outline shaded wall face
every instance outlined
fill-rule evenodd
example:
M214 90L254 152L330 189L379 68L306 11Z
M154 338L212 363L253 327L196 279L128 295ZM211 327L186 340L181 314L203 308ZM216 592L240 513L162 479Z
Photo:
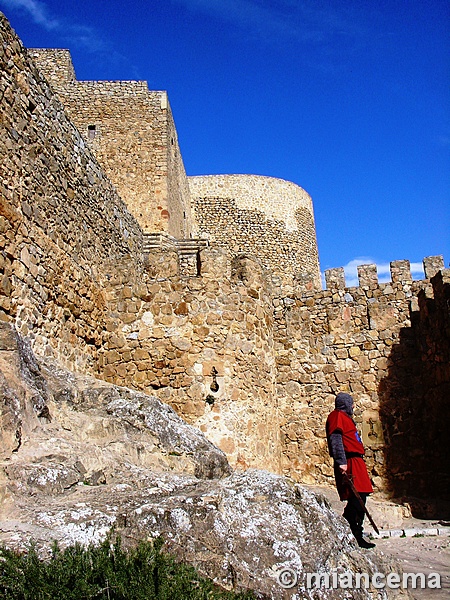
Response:
M190 191L178 140L175 124L170 107L168 104L167 111L167 177L168 181L167 188L167 203L169 215L168 226L168 233L174 237L181 239L193 238L192 221Z
M448 428L450 421L450 271L443 272L433 279L434 297L427 297L423 292L419 296L419 309L414 311L411 328L401 330L398 342L392 348L387 375L380 383L380 411L386 442L385 450L387 479L387 487L396 498L408 497L416 516L450 518L450 454L448 450ZM432 503L419 501L424 498L432 499Z
M104 262L113 257L128 255L132 264L139 265L139 251L142 238L140 229L127 210L75 128L65 115L63 108L31 61L4 17L0 16L0 153L2 157L0 165L0 265L1 273L0 305L4 319L14 320L20 333L28 338L38 353L52 354L74 368L93 370L97 351L102 342L105 301L102 275Z
M166 232L177 238L191 237L191 222L189 190L174 123L166 93L158 91L149 91L145 81L76 81L74 74L65 81L63 76L70 71L66 64L71 62L67 51L45 50L31 50L31 52L43 74L48 77L70 117L95 155L109 179L114 183L118 192L145 232Z

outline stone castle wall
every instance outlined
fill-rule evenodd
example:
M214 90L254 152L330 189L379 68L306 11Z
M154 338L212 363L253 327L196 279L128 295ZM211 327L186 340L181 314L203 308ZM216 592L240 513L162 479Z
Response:
M433 293L421 289L418 295L418 308L413 311L411 317L411 327L401 329L399 343L394 346L390 355L388 370L379 387L380 418L383 424L385 443L386 478L384 484L389 492L396 497L437 498L450 500L448 492L450 488L450 455L448 451L448 426L450 416L450 269L441 269L432 280ZM417 512L428 514L427 504L418 502ZM439 510L445 509L445 503Z
M240 175L194 177L186 178L175 126L166 92L149 91L145 81L77 81L68 50L32 49L31 55L50 82L72 119L145 233L163 232L179 239L195 237L205 238L227 250L231 258L244 252L259 258L265 267L285 277L308 274L314 287L321 288L312 199L301 187L289 182L267 177Z
M320 275L312 201L306 191L293 183L274 178L248 175L216 175L188 177L195 217L194 234L198 237L207 237L212 243L225 249L231 256L246 253L253 254L259 258L265 267L283 277L290 278L298 273L310 275L316 289L320 289Z
M32 342L37 352L54 355L73 368L94 371L97 349L102 343L105 300L103 266L110 259L128 256L131 264L140 265L142 234L137 222L133 219L77 130L65 115L64 109L10 28L5 18L0 13L0 87L0 156L0 242L2 251L0 257L1 280L0 303L3 318L14 320L19 331Z
M203 429L228 455L235 464L258 466L279 472L280 451L277 406L272 400L275 382L270 304L259 265L242 260L235 263L209 249L200 257L202 277L186 277L186 266L176 251L153 251L143 265L143 233L99 165L88 145L67 116L62 105L2 17L0 55L1 76L0 189L0 319L13 321L20 333L28 339L37 354L52 356L75 370L93 373L104 379L153 393L172 404L185 418ZM218 389L211 389L213 366Z
M426 280L412 281L408 260L391 262L391 282L379 284L375 265L359 266L359 287L346 288L343 268L326 271L327 289L316 293L302 291L275 299L275 325L274 334L277 371L277 393L279 401L283 450L283 471L306 483L325 481L332 477L332 463L328 456L324 431L324 420L334 405L334 396L339 391L347 391L354 395L356 403L355 416L366 447L367 462L372 478L379 489L386 489L386 481L393 476L391 465L386 467L387 447L385 437L388 426L383 401L384 389L395 387L392 381L392 368L399 360L407 331L413 336L412 319L418 309L418 295L434 296L429 279L445 269L442 257L431 257L424 260ZM408 361L397 363L397 371L410 372L412 364L410 356Z
M326 272L327 290L314 288L314 273L297 274L289 280L265 269L264 261L241 255L231 257L215 245L186 247L197 264L193 271L177 244L154 247L143 262L143 232L103 172L86 141L67 117L65 110L8 25L1 16L0 74L1 120L0 145L0 319L13 321L38 354L52 355L70 367L92 373L109 381L154 393L172 406L226 452L233 465L268 468L308 483L331 482L331 463L325 450L324 424L336 391L349 390L357 402L356 418L368 450L367 463L379 491L410 494L415 484L405 457L411 451L421 470L420 494L444 479L447 464L443 456L449 377L449 275L440 256L425 259L426 280L412 281L407 260L391 263L392 282L379 284L374 264L359 267L360 286L346 288L342 268ZM278 213L269 217L286 232L297 216L283 221ZM435 467L427 479L427 456L432 455ZM253 204L238 210L258 211ZM414 445L411 450L410 432L414 432ZM261 223L268 216L261 210ZM61 77L71 70L67 64Z
M34 49L29 52L39 68L49 80L70 117L95 155L107 176L115 185L120 195L145 232L162 231L178 238L189 238L191 231L191 222L189 190L176 131L166 91L149 91L146 81L76 81L70 55L68 50Z
M99 363L99 374L110 382L140 389L157 396L169 404L190 423L194 424L225 452L233 465L265 468L279 473L281 455L279 442L278 409L275 393L275 367L272 330L273 320L269 293L270 285L258 263L244 258L231 263L225 253L208 248L201 252L201 277L180 277L176 253L161 252L150 255L145 278L135 276L129 269L127 261L110 281L111 287L108 297L109 316L106 323L107 334Z

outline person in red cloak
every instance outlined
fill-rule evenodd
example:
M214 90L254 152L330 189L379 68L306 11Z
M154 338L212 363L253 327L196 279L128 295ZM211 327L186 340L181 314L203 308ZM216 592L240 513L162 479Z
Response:
M341 392L336 395L335 402L335 410L330 413L326 422L326 432L329 452L334 461L334 470L336 485L340 500L348 500L343 515L348 522L359 546L365 548L372 548L376 545L367 541L363 537L363 522L365 514L358 500L350 488L345 482L343 475L344 471L352 480L356 489L365 504L368 495L373 492L372 486L363 457L365 452L362 442L352 418L354 402L351 394Z

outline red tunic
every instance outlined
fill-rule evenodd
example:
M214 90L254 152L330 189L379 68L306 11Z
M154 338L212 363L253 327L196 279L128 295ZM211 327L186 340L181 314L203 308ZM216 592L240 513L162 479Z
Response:
M347 456L347 474L351 477L356 488L360 492L369 493L373 492L372 485L368 475L366 466L362 456L365 452L361 439L358 433L354 421L344 412L339 410L335 410L327 417L326 428L327 439L329 443L330 435L336 431L341 432L344 449L346 455L355 453L361 456ZM352 494L350 488L344 483L342 474L339 466L335 464L334 468L336 484L339 496L341 500L347 500Z

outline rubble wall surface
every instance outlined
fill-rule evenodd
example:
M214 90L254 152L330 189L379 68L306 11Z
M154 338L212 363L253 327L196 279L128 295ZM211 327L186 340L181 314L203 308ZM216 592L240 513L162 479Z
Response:
M244 257L231 262L225 252L207 248L201 252L201 277L180 276L177 253L163 252L150 255L145 278L135 276L125 260L122 267L116 263L109 281L110 287L107 300L109 315L105 325L105 343L99 358L99 372L103 378L112 383L146 391L168 403L184 418L201 429L213 443L223 450L233 465L243 467L255 466L279 472L281 453L278 420L278 409L275 391L275 364L273 350L273 321L270 297L270 280L259 263Z
M312 199L305 190L293 183L274 178L251 175L215 175L191 177L188 178L192 198L194 218L194 232L197 237L206 237L213 243L227 250L230 256L246 253L256 255L266 268L284 278L288 279L298 274L308 274L317 290L320 286L320 275Z
M67 117L61 104L10 27L4 16L0 14L0 129L0 243L1 247L0 262L1 275L0 302L3 318L14 320L19 332L30 340L38 353L58 356L67 365L77 369L94 370L97 350L102 343L105 302L103 264L111 259L128 256L131 268L139 268L141 257L142 233L76 128Z
M175 126L166 91L149 91L146 81L80 81L76 79L69 51L53 49L31 49L30 54L57 94L68 114L95 155L108 178L113 182L122 198L145 232L166 232L177 238L190 238L191 224L189 190Z
M411 473L411 456L427 461L426 443L416 444L408 434L407 423L412 421L411 413L421 414L420 422L421 435L434 447L429 438L432 431L436 440L443 435L443 417L447 414L444 391L449 386L449 375L445 360L448 355L448 308L443 301L434 300L436 290L446 286L447 295L449 280L442 256L424 258L425 280L412 281L409 261L395 261L391 263L391 282L379 283L375 264L359 266L359 287L345 287L344 269L332 269L326 272L327 289L315 293L303 290L292 291L287 295L281 290L278 298L274 297L274 344L283 454L283 471L305 483L333 480L332 461L328 455L324 426L327 415L334 407L334 398L338 391L350 392L355 398L355 418L366 449L366 463L378 491L393 492L399 497L401 489L409 488L409 494L418 473ZM425 332L417 327L420 298L427 298L433 307L432 315L436 322ZM402 446L403 461L391 453L393 441ZM426 356L430 362L429 375L424 377L423 363ZM434 448L439 457L441 473L443 454L438 445ZM415 404L423 408L411 411ZM428 418L426 406L431 410Z

